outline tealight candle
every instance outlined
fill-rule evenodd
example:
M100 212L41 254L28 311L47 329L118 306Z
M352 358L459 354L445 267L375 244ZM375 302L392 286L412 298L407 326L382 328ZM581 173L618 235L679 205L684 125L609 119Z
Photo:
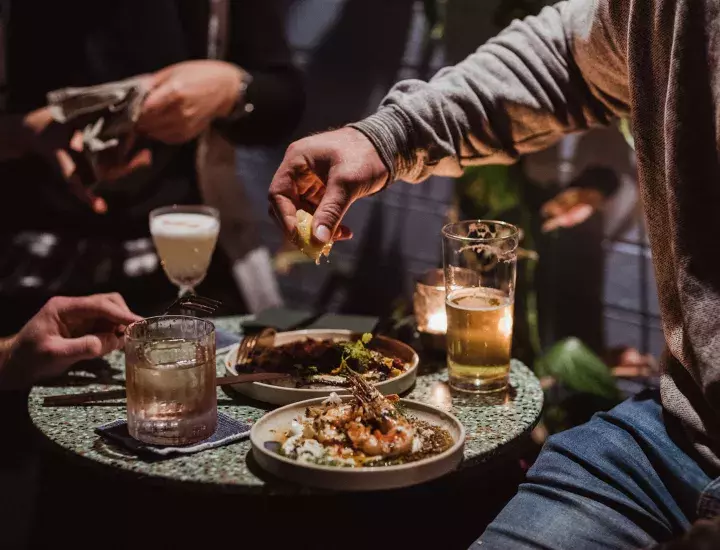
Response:
M437 351L445 350L445 335L447 331L447 321L445 301L445 290L444 277L442 269L436 269L427 272L416 281L413 303L418 332L420 333L424 344Z

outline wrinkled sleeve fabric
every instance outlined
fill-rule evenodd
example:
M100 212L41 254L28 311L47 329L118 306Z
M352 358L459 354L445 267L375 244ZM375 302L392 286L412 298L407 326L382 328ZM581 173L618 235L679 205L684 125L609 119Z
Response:
M549 147L565 134L610 124L614 117L629 114L627 56L628 2L621 0L569 0L544 9L537 15L515 22L458 65L441 70L430 82L409 80L398 83L383 100L377 113L351 126L364 133L373 143L391 172L390 182L396 179L418 182L433 174L455 176L460 174L464 166L475 164L506 164L514 162L520 155Z

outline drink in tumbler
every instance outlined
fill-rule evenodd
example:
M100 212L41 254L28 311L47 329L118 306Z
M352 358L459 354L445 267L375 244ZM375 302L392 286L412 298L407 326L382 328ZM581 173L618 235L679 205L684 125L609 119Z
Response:
M448 321L447 343L448 365L454 385L476 387L485 391L492 391L506 387L509 370L513 320L513 303L509 298L496 290L484 288L470 288L453 291L447 297L446 305Z
M446 295L447 327L447 356L449 383L456 390L475 393L493 392L506 389L509 377L512 339L514 292L516 269L516 251L518 243L518 229L502 221L470 220L447 225L443 229L443 249Z
M208 321L184 316L167 316L147 319L129 326L126 347L126 363L128 428L131 436L146 443L165 445L186 445L208 438L214 433L217 423L215 345L214 326Z
M180 290L181 294L190 291L203 280L207 272L219 233L220 225L217 211L211 208L202 206L190 206L184 207L176 206L154 210L150 216L150 229L157 252L167 276Z

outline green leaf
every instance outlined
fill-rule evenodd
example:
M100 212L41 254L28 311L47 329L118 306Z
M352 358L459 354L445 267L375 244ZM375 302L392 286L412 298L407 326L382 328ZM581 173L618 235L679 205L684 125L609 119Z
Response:
M632 127L630 121L624 118L620 120L619 129L629 146L634 150L635 148L634 141L634 137L632 131Z
M607 399L620 400L620 394L610 370L607 366L597 355L578 339L573 337L557 342L536 363L536 373L540 376L550 376L573 390L599 396Z
M466 207L470 205L475 212L465 212L472 217L493 217L520 205L521 194L519 188L519 182L514 178L510 167L503 165L470 166L457 181L457 191L460 202Z

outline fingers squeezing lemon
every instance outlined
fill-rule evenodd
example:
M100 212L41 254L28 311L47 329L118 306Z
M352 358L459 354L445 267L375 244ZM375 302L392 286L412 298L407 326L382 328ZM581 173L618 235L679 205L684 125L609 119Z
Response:
M314 260L317 265L319 265L321 256L328 257L333 243L324 244L313 242L312 235L312 226L313 216L309 213L303 210L298 210L296 214L298 239L297 246L305 255Z

